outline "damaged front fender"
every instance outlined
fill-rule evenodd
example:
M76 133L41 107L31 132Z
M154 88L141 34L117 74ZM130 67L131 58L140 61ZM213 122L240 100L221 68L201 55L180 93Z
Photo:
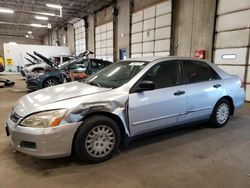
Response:
M70 112L65 119L68 123L83 121L85 117L92 115L90 114L101 113L108 113L112 115L114 115L119 118L123 125L122 125L127 135L130 135L129 127L128 123L127 110L127 102L124 104L114 101L106 101L104 102L100 102L86 103L78 105L75 109Z

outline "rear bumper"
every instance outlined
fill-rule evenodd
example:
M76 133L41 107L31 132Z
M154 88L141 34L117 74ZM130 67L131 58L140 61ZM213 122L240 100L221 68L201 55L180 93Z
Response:
M16 124L10 119L6 123L6 127L9 132L11 138L11 142L15 150L25 154L31 155L40 158L55 158L67 156L71 155L71 149L74 135L77 129L80 124L79 122L75 123L66 124L51 128L37 128L23 127Z
M245 99L245 92L243 88L242 88L238 90L233 98L234 105L235 109L236 109L244 105Z

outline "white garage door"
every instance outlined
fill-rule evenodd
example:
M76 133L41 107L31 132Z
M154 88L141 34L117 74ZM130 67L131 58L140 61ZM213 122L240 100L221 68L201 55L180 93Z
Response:
M221 68L231 74L239 75L246 85L246 100L250 102L250 70L247 66L250 64L249 60L250 32L250 0L219 0L218 5L216 23L215 49L214 54L214 62Z
M84 20L80 20L82 21L79 21L74 24L75 34L75 49L76 55L78 55L84 51L86 50L86 37L84 24Z
M95 49L96 58L101 59L112 61L113 61L113 26L113 22L111 22L95 27L95 45L96 51Z
M165 1L160 3L136 12L132 14L131 35L131 57L150 56L168 56L170 51L170 45L171 27L171 23L172 1Z

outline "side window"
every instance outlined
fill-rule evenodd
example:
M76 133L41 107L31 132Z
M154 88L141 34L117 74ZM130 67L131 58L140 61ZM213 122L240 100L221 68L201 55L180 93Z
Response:
M95 73L99 71L105 67L105 63L100 61L93 61L92 59L91 63L91 67L93 72Z
M60 57L55 57L55 64L59 65L60 63Z
M83 61L79 61L74 63L70 65L70 69L71 69L75 72L85 72L86 70L88 65L88 61L86 60L81 60Z
M173 62L168 61L166 62L160 63L160 64L155 66L149 70L143 78L142 80L149 80L154 82L156 86L156 89L170 87L182 84L181 76L180 72L179 65L178 61L171 61Z
M219 77L215 71L207 64L203 62L197 61L185 61L184 64L184 68L186 72L187 80L188 78L188 83L194 83L213 80L215 79L218 79Z
M107 61L105 63L105 67L106 67L112 64L111 62Z
M68 57L63 57L63 62L69 61L71 59Z

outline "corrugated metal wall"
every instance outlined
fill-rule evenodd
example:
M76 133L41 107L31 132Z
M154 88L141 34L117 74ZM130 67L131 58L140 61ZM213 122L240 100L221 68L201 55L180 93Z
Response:
M246 84L246 100L250 102L250 72L249 68L250 60L249 54L250 38L250 0L219 0L217 10L215 42L214 59L215 64L218 64L219 67L231 74L239 75Z
M131 34L131 57L150 56L164 56L169 55L170 49L171 26L172 8L172 1L165 1L132 13Z

